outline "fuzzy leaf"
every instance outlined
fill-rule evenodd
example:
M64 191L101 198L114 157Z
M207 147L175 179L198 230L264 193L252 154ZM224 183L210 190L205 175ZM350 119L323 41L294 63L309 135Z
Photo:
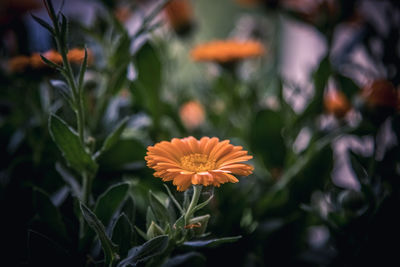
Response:
M146 242L141 246L135 247L130 250L127 257L123 260L116 266L120 267L131 266L136 266L140 262L144 262L150 259L163 253L167 249L168 245L169 239L167 235L161 235L163 236L158 236Z
M185 242L184 244L185 246L194 247L216 247L224 243L230 243L235 242L241 238L243 236L233 236L235 237L230 237L220 238L208 240L190 241Z
M52 114L49 118L49 130L52 138L58 147L61 151L68 164L78 172L83 172L85 171L93 174L97 171L98 165L84 148L76 132L69 127L63 120L56 115Z
M118 246L113 243L106 233L104 225L101 222L93 212L87 207L82 203L81 202L80 207L81 211L84 217L84 218L88 224L96 233L101 243L102 248L105 256L105 262L107 266L109 263L114 261L114 259L119 258L118 253L117 255L118 247Z
M103 194L99 196L95 207L94 212L99 219L104 225L108 226L112 218L115 213L121 206L128 192L129 188L129 183L121 183L112 186L107 189Z

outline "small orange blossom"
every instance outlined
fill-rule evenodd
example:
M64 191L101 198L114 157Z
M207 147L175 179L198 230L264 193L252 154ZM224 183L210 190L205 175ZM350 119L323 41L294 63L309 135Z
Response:
M191 58L195 61L214 61L219 63L223 63L232 62L243 59L261 56L265 50L264 46L260 42L253 40L244 41L234 40L227 40L225 41L214 41L203 44L197 45L191 52Z

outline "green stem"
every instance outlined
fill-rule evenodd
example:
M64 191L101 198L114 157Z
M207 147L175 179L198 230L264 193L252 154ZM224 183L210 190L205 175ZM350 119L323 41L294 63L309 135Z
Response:
M90 195L91 191L92 179L86 172L82 172L82 184L81 201L84 205L89 206L90 202ZM80 221L80 237L82 238L85 232L85 228L84 230L85 225L85 221L83 217L84 216L81 216Z
M196 207L200 197L202 189L202 186L200 185L193 185L194 192L193 193L192 199L187 210L184 218L185 222L185 225L187 225L190 219L194 212L194 208Z

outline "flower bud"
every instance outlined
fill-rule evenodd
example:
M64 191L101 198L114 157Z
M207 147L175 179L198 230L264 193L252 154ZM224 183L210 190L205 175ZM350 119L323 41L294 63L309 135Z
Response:
M157 236L163 235L165 234L164 230L153 221L152 221L148 229L147 230L147 235L148 239L151 239Z
M340 91L336 90L330 90L325 94L324 99L324 105L325 109L328 114L332 114L336 117L339 118L343 118L351 108L351 106L345 95Z

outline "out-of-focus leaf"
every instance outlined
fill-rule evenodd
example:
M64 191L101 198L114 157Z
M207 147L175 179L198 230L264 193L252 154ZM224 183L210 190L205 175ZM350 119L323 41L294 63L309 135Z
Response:
M127 193L129 189L129 183L121 183L112 186L106 190L103 194L99 196L95 207L94 212L99 219L103 224L107 226L110 222L112 218L116 211L120 208L122 203L126 197Z
M98 159L101 167L108 170L118 170L127 166L127 164L131 164L134 162L143 161L144 157L146 153L146 149L142 143L137 140L133 139L121 139L107 151L101 154Z
M185 246L194 247L207 247L211 248L216 247L222 244L227 243L231 243L235 242L241 238L243 236L236 236L232 237L229 237L221 238L206 240L192 241L188 241L184 243Z
M95 154L95 158L97 158L103 153L107 151L115 145L118 141L122 133L126 126L129 119L128 117L125 117L115 128L107 137L102 146L100 150Z
M161 85L161 62L157 53L153 46L149 43L146 43L137 53L135 59L135 64L138 74L137 79L134 84L133 94L135 95L140 94L139 98L144 102L146 108L152 115L154 120L159 120L161 113L160 91Z
M134 200L129 194L123 205L121 209L121 213L125 213L126 216L132 225L133 223L134 225L135 219L136 206Z
M206 259L201 253L197 252L189 252L184 254L183 254L172 257L165 263L164 263L163 267L168 267L187 266L195 267L198 266L204 266L205 264Z
M53 205L49 196L43 191L38 188L34 188L34 200L35 208L41 220L46 223L51 230L55 233L57 233L66 240L68 240L68 236L64 222L62 221L62 217L60 212L57 207Z
M345 76L338 74L336 75L335 76L336 80L339 84L342 92L350 99L357 93L358 93L360 88L357 86L353 80Z
M127 216L123 213L117 219L112 231L112 241L119 246L119 255L124 258L127 254L128 250L134 246L135 245L136 237L133 227Z
M132 248L128 253L128 256L117 265L119 267L132 266L136 266L140 262L144 262L163 253L167 249L168 245L169 239L167 235L161 235L163 236L158 236L146 242L142 245L137 247Z
M149 195L150 206L154 214L158 221L158 222L162 223L171 222L171 218L168 217L169 213L166 206L165 206L150 190Z
M32 14L31 13L32 18L42 26L46 29L52 34L54 34L54 30L52 26L42 19Z
M71 173L69 173L58 161L56 164L56 169L57 171L65 182L68 184L71 189L72 192L75 197L80 198L81 196L81 188L79 184L76 180Z
M119 258L118 253L117 255L118 250L118 246L113 243L106 233L104 225L101 222L93 212L82 203L80 205L81 212L89 226L95 231L101 243L102 247L105 257L105 262L107 266L109 263L114 261L114 259Z
M269 110L263 110L256 114L254 122L252 124L251 133L251 144L252 150L262 156L265 165L269 168L282 168L284 164L286 155L286 148L284 140L282 134L282 129L284 126L284 121L282 117L280 112Z
M157 220L151 208L152 207L148 207L146 215L146 228L149 228L150 226L153 221L157 221Z
M328 55L320 62L319 66L313 75L314 79L314 92L315 90L314 96L312 100L302 114L298 117L297 122L301 122L304 119L313 117L318 114L321 114L323 110L323 102L324 90L328 82L330 76L332 72L330 63Z
M92 174L96 173L98 166L97 164L85 149L82 144L76 132L71 129L63 120L56 115L52 114L49 119L49 130L52 137L54 141L62 152L64 157L69 165L77 171L80 172L88 172Z

